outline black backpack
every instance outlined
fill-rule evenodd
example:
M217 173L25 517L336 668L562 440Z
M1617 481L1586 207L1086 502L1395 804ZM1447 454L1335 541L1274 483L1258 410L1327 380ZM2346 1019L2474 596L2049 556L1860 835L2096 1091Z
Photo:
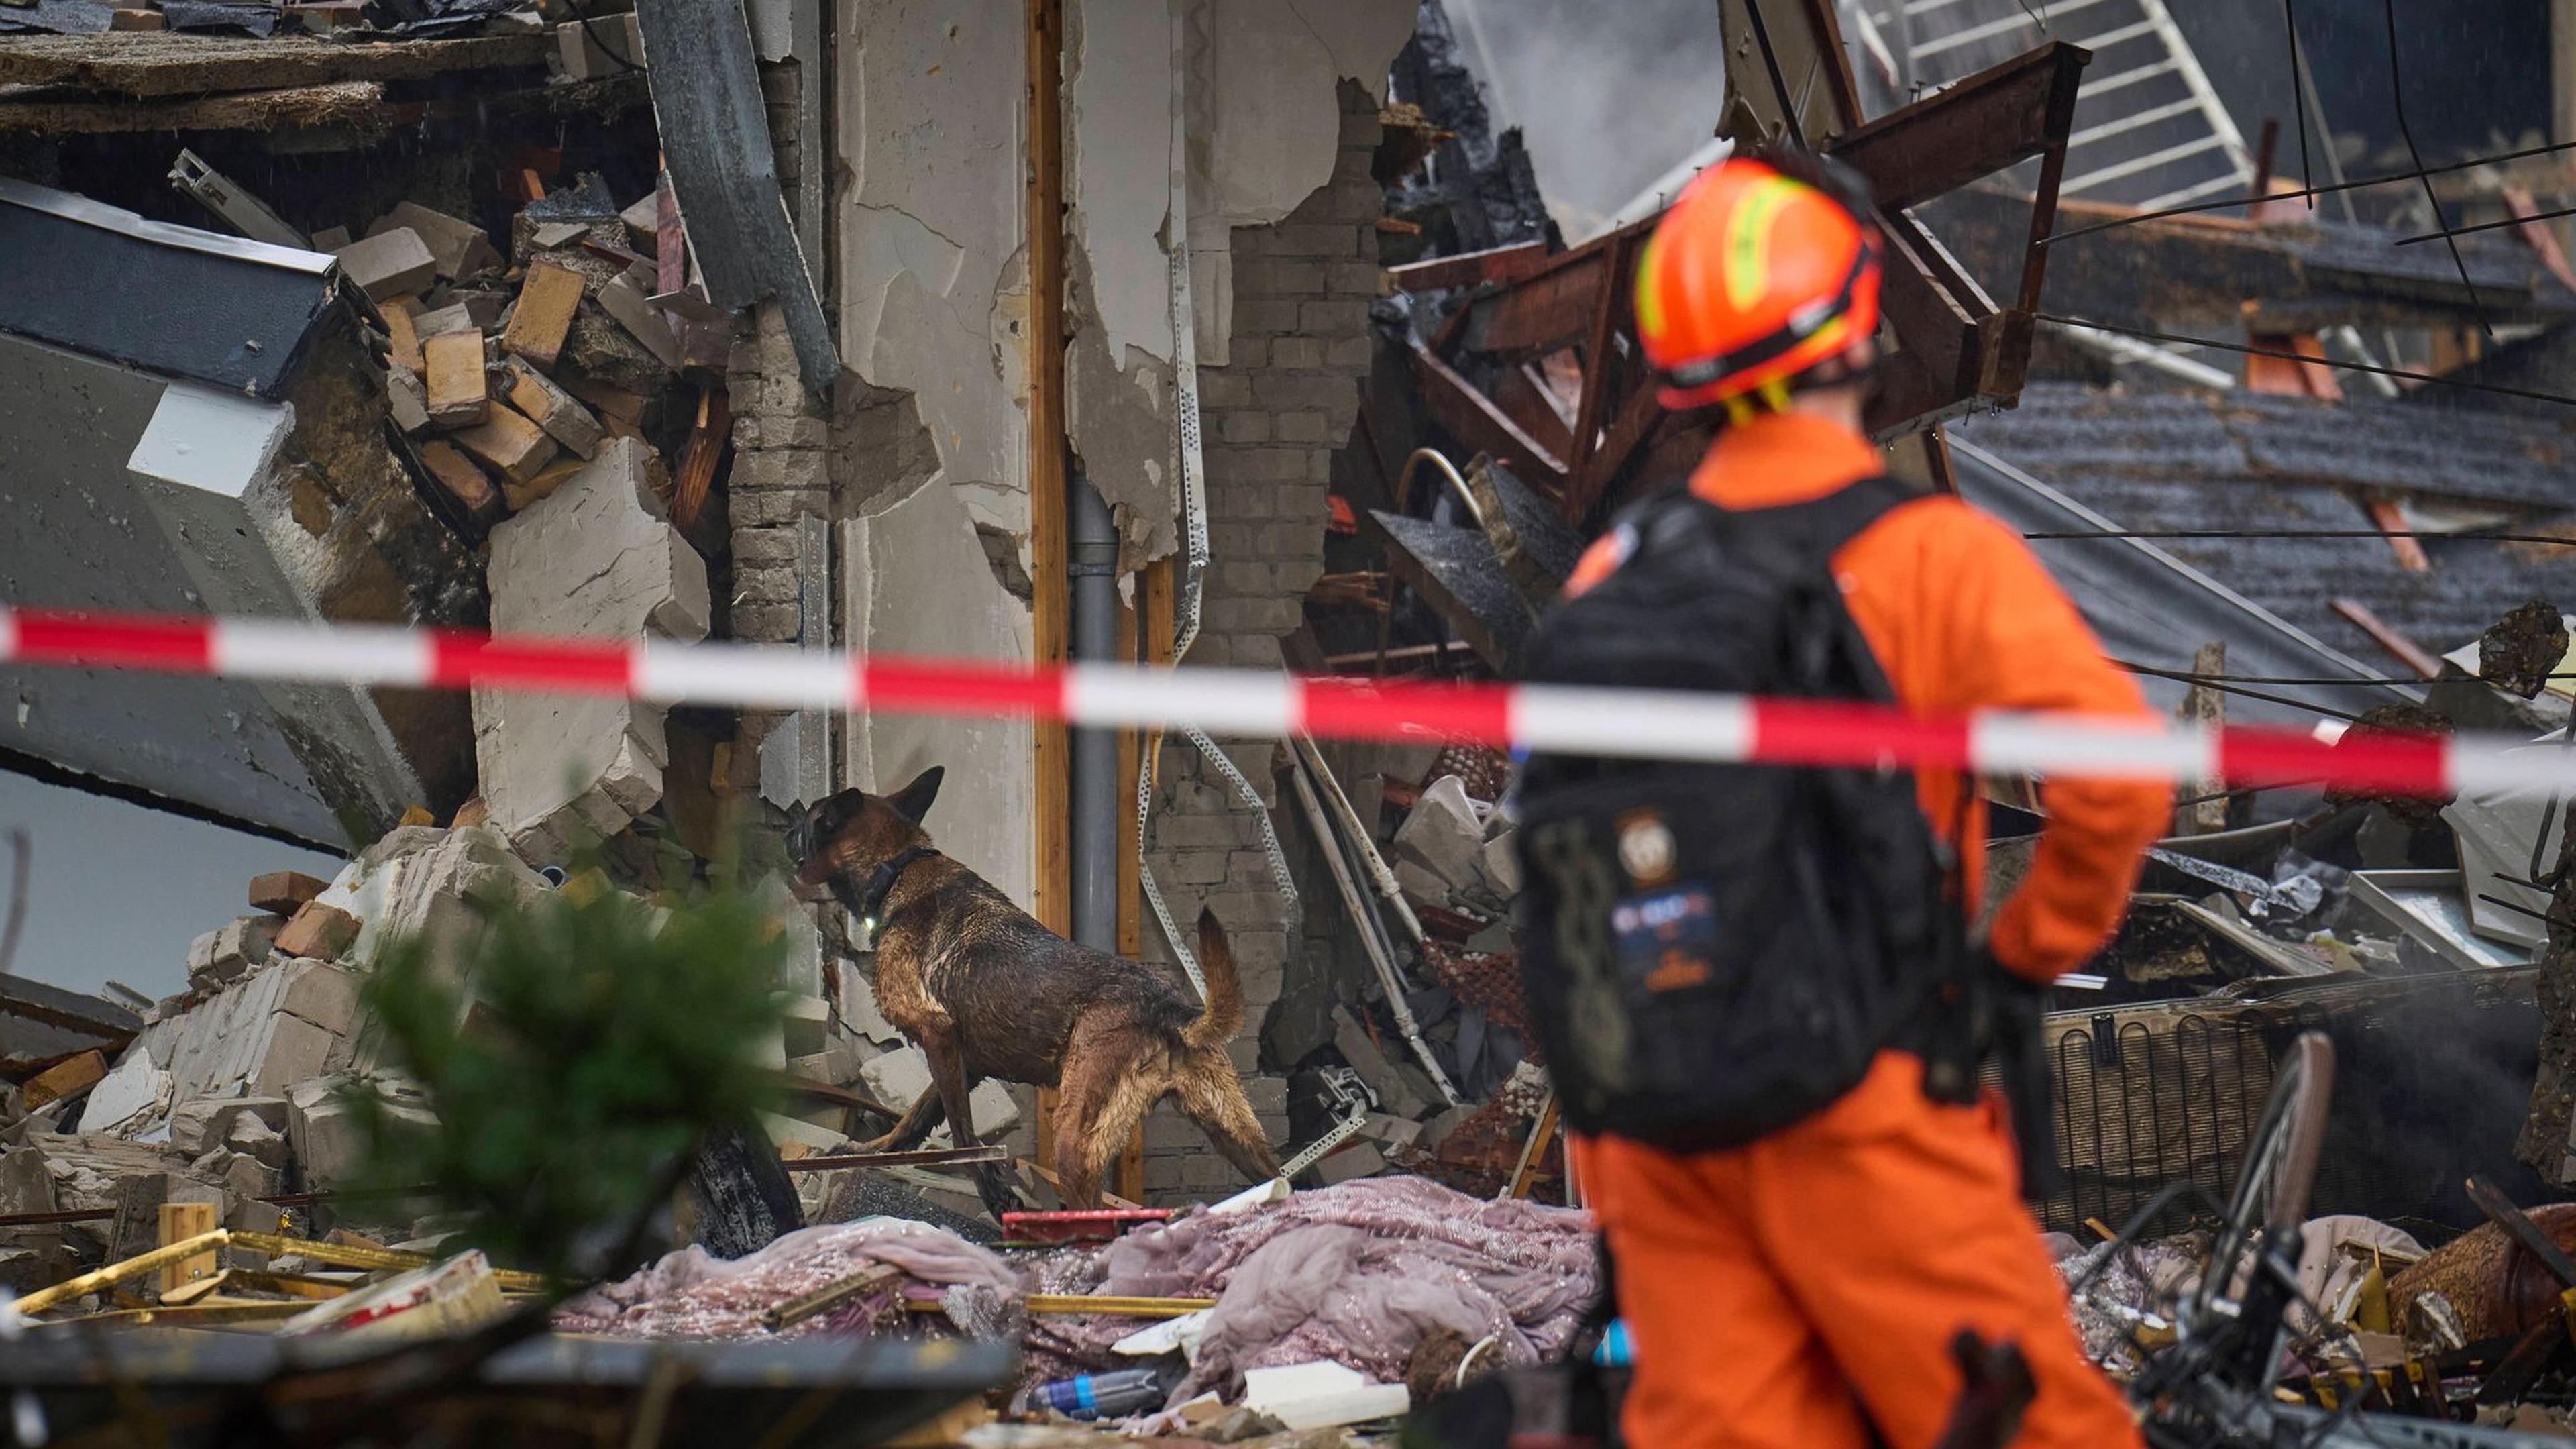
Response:
M1963 927L1951 856L1921 816L1913 771L1645 761L1543 754L1526 761L1518 794L1522 965L1530 1013L1573 1128L1687 1152L1740 1146L1823 1109L1857 1085L1880 1049L1897 1044L1964 975ZM1725 510L1679 490L1644 502L1620 518L1628 556L1611 575L1539 622L1523 656L1527 682L1892 703L1893 691L1845 607L1828 562L1841 545L1914 494L1887 478L1870 478L1813 502L1756 510Z

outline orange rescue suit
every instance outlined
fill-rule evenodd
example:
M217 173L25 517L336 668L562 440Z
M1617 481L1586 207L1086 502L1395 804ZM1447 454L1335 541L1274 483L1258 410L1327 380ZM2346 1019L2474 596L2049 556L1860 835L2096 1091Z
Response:
M1996 1107L1939 1105L1922 1094L1920 1062L1890 1050L1852 1093L1817 1115L1740 1150L1680 1155L1605 1136L1576 1144L1577 1176L1609 1239L1638 1362L1622 1426L1636 1449L1736 1446L1863 1449L1873 1424L1892 1449L1924 1449L1938 1438L1961 1388L1948 1346L1960 1327L2019 1343L2039 1388L2015 1445L2038 1449L2138 1445L2124 1398L2082 1357L2056 1273L2018 1196L2014 1153ZM2075 610L2015 533L1956 499L1936 496L1897 507L1852 539L1831 560L1850 611L1907 711L1942 717L1995 708L2144 715L2132 679L2106 659ZM2144 848L2167 828L2171 792L2161 784L2052 778L2040 790L2046 822L2026 879L1997 912L1987 944L2001 964L2033 981L2047 981L2093 954L2118 924ZM1689 483L1695 495L1730 509L1776 506L1822 497L1883 468L1872 445L1831 420L1791 412L1758 416L1724 431ZM1924 772L1918 794L1927 819L1944 832L1960 818L1956 775ZM1978 901L1985 807L1972 799L1961 844L1970 902ZM1585 556L1568 588L1577 593L1618 567L1614 534Z

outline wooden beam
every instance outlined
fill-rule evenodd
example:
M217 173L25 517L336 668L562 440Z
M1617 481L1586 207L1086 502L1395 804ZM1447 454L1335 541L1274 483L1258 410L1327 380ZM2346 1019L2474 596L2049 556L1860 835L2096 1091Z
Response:
M1027 0L1026 20L1028 173L1024 219L1030 267L1029 342L1029 502L1033 565L1033 656L1041 667L1065 663L1069 653L1069 608L1066 392L1063 294L1065 281L1062 114L1063 0ZM1070 930L1069 745L1063 725L1043 722L1035 728L1035 858L1033 915L1061 935Z
M2052 137L2063 138L2089 51L2071 44L2052 41L1824 142L1825 151L1869 180L1874 202L1888 212L1919 204L2050 150Z
M1508 282L1529 274L1549 259L1546 242L1534 240L1489 249L1427 259L1385 269L1397 291L1418 292Z
M1063 0L1026 0L1025 25L1027 159L1024 227L1029 259L1029 498L1033 585L1033 658L1040 667L1065 663L1069 653L1069 605L1066 386L1063 298L1065 281L1062 124ZM1059 722L1038 721L1033 728L1033 914L1051 932L1071 934L1070 749L1068 730ZM1051 1155L1056 1093L1041 1089L1037 1101L1036 1148L1041 1162Z
M1524 431L1492 401L1421 344L1413 344L1414 367L1425 405L1432 418L1469 450L1484 452L1530 473L1544 475L1544 484L1552 490L1561 489L1566 479L1566 463Z

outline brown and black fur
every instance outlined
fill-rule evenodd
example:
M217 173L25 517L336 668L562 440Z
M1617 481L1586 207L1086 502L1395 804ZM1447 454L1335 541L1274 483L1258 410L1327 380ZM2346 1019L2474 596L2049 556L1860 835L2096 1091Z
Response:
M1259 1181L1279 1169L1225 1048L1244 1015L1240 984L1223 934L1211 912L1198 920L1199 952L1208 991L1204 1010L1163 971L1077 945L1049 931L973 871L945 856L931 854L905 867L882 903L874 957L877 1004L886 1019L925 1051L934 1084L869 1151L908 1150L945 1117L958 1143L974 1140L967 1094L985 1076L1058 1089L1051 1165L1068 1204L1096 1206L1102 1177L1150 1108L1169 1095L1237 1168ZM921 824L944 774L935 766L889 797L848 789L809 809L788 834L802 883L828 887L855 914L877 866L930 839ZM982 1183L988 1208L1002 1210L1000 1173L986 1173Z

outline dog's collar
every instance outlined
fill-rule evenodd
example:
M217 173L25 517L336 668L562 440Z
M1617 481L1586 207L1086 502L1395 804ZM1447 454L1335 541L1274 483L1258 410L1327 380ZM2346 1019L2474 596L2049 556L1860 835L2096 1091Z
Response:
M863 939L869 949L873 949L875 938L881 926L885 901L905 871L920 860L939 853L927 844L908 848L882 863L872 871L858 905L858 915Z

